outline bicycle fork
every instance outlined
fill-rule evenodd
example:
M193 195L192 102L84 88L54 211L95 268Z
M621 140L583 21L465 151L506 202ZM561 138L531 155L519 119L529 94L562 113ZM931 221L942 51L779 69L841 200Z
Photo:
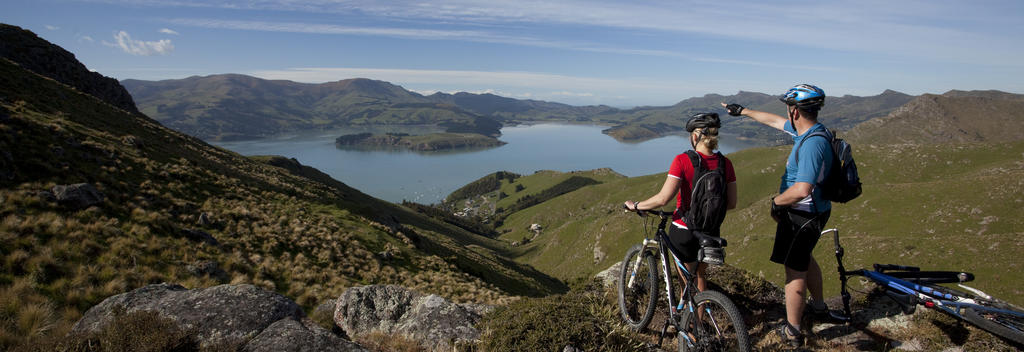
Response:
M838 229L832 228L821 232L821 237L830 232L833 232L834 238L835 255L837 259L837 268L841 284L841 294L844 310L846 323L852 322L852 314L850 304L851 296L847 289L848 279L849 279L848 275L855 273L846 271L842 261L844 254L844 250L839 241L839 234Z
M628 280L626 286L628 289L632 289L634 284L636 275L639 270L639 266L644 258L646 250L650 244L656 243L656 241L650 240L645 238L642 244L641 249L637 256L635 261L632 265L632 269ZM629 265L629 263L624 263L624 265Z

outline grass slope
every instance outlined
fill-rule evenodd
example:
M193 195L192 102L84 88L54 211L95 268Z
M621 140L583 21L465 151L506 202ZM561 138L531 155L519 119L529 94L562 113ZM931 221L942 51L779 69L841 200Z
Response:
M517 295L544 295L565 290L565 285L535 270L493 254L503 244L430 219L399 206L369 197L314 169L281 157L245 158L164 127L146 116L129 113L54 81L27 71L6 60L0 60L0 265L0 350L62 336L85 310L109 296L152 283L177 282L189 287L204 287L224 283L250 283L283 293L308 309L354 285L385 283L398 284L461 301L501 303ZM75 211L48 200L44 192L57 184L90 183L106 196L102 204ZM187 230L202 230L218 240L219 245L189 241L181 234ZM211 262L216 270L200 270Z
M532 199L543 202L548 195L557 192L564 192L566 187L574 189L583 184L608 182L625 178L612 170L607 168L584 171L562 172L550 170L541 170L527 176L522 176L503 171L487 175L455 191L446 198L444 207L476 216L488 222L496 213L500 216L517 211L519 207L529 207Z
M1018 256L1024 244L1020 239L1024 224L1024 141L986 144L867 146L853 145L864 187L864 195L848 204L836 204L828 226L840 229L847 252L845 265L849 268L862 267L878 262L921 266L927 270L966 270L977 274L976 287L1016 304L1024 304L1024 290L1020 289L1022 264ZM545 231L530 244L509 249L509 255L561 279L593 275L620 260L625 250L642 239L641 222L635 215L623 213L620 208L623 200L642 198L658 192L665 177L662 173L589 186L511 215L500 230L507 231L501 238L511 241L530 235L526 228L533 223L541 224ZM774 223L767 214L766 202L778 189L779 178L788 146L744 150L730 155L737 170L739 196L738 207L727 215L722 235L729 239L727 262L782 284L782 267L767 261L774 236ZM838 290L831 240L823 240L814 252L826 273L826 293L832 295Z

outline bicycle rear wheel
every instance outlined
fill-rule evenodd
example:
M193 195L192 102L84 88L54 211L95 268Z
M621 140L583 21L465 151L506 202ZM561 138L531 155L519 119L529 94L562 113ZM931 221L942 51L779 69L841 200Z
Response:
M696 314L695 319L686 319L695 322L692 330L697 342L693 348L689 347L685 342L679 341L679 352L700 351L750 351L750 338L744 321L737 307L724 294L714 291L708 290L698 293L694 298L698 308L697 312L688 314ZM684 320L684 324L689 323Z
M658 282L657 265L655 257L641 245L634 245L627 253L623 261L618 282L618 301L622 317L628 326L636 331L643 330L650 322L654 314L658 298ZM628 285L632 278L632 286Z
M1017 343L1024 345L1024 317L1009 313L973 308L967 308L964 312L964 319L991 333ZM1013 310L1008 307L999 307L1002 309ZM1018 314L1024 314L1024 313L1017 311Z

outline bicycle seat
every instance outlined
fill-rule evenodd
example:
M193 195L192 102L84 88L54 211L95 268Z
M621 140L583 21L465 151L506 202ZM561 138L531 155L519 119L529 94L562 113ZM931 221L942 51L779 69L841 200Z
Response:
M694 236L695 236L699 239L701 247L727 247L727 241L723 238L720 237L707 235L699 232L693 232Z

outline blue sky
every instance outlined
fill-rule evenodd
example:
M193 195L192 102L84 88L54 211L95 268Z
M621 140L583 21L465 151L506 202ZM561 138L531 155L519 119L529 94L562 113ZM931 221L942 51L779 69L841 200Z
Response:
M942 93L951 89L994 89L1024 94L1024 1L819 1L815 2L591 0L496 1L456 0L383 1L317 0L206 1L190 0L98 0L94 1L0 0L0 21L26 28L74 53L88 68L114 78L156 80L235 72L264 78L316 83L361 77L387 81L424 94L462 91L561 102L576 105L604 104L622 107L645 105L663 106L706 93L733 94L740 90L778 94L798 82L820 85L829 95L876 95L889 88L910 94Z

